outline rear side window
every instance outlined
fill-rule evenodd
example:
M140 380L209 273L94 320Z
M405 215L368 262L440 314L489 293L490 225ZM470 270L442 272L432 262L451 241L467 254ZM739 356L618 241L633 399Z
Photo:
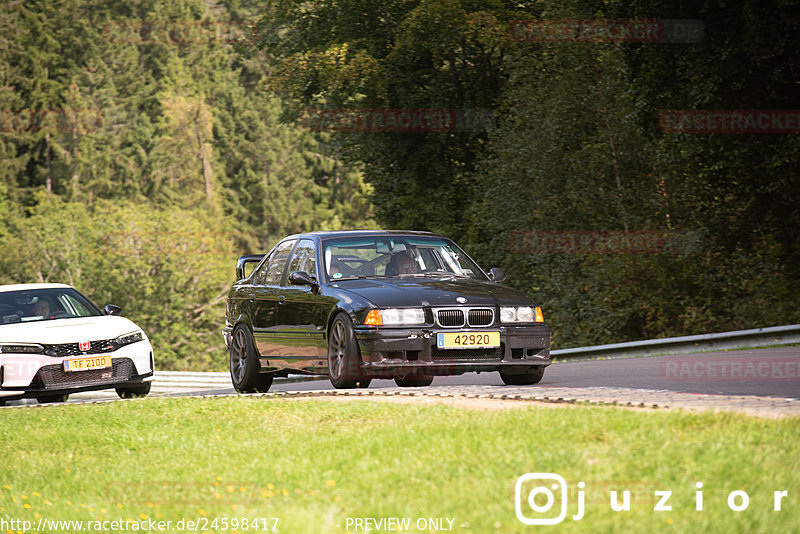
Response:
M266 285L279 285L282 278L285 265L294 244L296 240L288 240L279 244L269 261L269 263L264 275L264 279L262 283Z
M299 271L304 271L316 280L316 259L314 243L312 240L304 239L299 242L289 266L288 272Z

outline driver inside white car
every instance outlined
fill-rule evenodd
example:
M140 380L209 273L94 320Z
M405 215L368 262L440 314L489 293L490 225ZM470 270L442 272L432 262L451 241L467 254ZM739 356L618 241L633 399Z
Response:
M50 306L48 301L43 298L39 298L37 302L34 304L33 311L33 316L39 316L43 318L48 318L50 315Z

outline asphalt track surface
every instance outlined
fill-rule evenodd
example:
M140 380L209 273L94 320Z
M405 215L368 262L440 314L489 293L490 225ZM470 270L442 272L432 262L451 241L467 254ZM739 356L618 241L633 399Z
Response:
M530 388L607 387L723 395L753 395L786 398L800 398L800 346L779 348L717 352L694 354L555 363L548 367L541 382ZM497 372L434 378L433 386L504 386ZM334 389L328 380L276 385L270 391L301 391ZM391 380L373 380L369 388L393 388L396 384Z
M694 354L554 363L547 369L541 382L530 388L597 387L608 387L723 395L752 395L788 398L800 398L800 346L779 348L715 352ZM450 377L436 377L432 386L504 385L497 372L480 374L472 373ZM275 385L270 391L293 391L333 389L328 380ZM392 380L373 380L369 388L388 388L396 386Z
M554 363L546 370L542 383L526 387L546 394L548 389L573 388L623 388L631 390L654 391L715 395L773 397L787 399L800 399L800 346L691 354ZM483 386L504 386L497 372L434 378L433 386L447 389L451 387L461 392L469 391L469 386L476 386L475 391L479 392ZM275 383L270 391L279 392L333 390L332 384L327 380ZM156 384L151 395L163 396L225 394L234 393L233 388L189 388L181 390L160 390ZM84 402L92 400L111 400L117 397L112 389L99 392L72 395L69 402ZM373 380L369 389L396 388L393 380ZM8 401L8 405L36 404L32 399L20 401Z

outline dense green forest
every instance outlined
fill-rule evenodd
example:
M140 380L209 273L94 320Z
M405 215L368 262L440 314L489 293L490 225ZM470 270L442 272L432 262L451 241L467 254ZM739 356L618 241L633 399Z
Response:
M112 302L145 328L155 345L160 368L188 369L225 368L226 358L220 330L224 322L224 298L231 283L237 255L266 250L279 238L296 231L375 225L368 198L369 190L358 167L341 163L327 134L280 122L282 99L265 89L272 63L268 54L249 49L247 34L257 12L254 7L240 4L210 6L200 1L47 0L4 3L0 7L0 246L0 283L49 281L73 284L101 305Z
M162 369L222 369L227 365L221 335L225 297L237 255L267 250L279 237L298 230L385 227L439 231L457 239L484 267L503 266L512 284L541 301L557 348L800 322L800 128L750 133L723 130L695 133L663 127L665 110L795 110L800 102L800 17L790 1L643 1L295 0L205 2L201 0L30 0L0 4L0 283L59 281L73 284L100 304L114 302L149 332ZM703 30L692 39L541 39L519 30L534 21L588 21L592 20L689 21ZM455 128L309 127L309 117L327 110L371 113L383 120L402 109L455 117ZM643 236L652 244L637 249L620 245ZM563 243L585 240L577 249ZM476 112L483 120L463 120Z

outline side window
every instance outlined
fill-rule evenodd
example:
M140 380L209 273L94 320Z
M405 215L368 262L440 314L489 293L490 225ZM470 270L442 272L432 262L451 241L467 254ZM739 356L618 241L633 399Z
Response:
M432 270L430 271L440 270L447 271L441 260L437 250L432 248L424 247L418 247L417 251L422 261L422 265L425 270Z
M278 245L270 259L264 275L263 284L268 285L279 285L283 274L283 270L287 260L295 241L290 239L289 241L285 241Z
M94 314L81 303L69 295L61 295L58 300L61 301L62 308L70 313L74 315L81 316L89 316Z
M305 239L300 241L296 249L293 257L290 263L288 272L299 271L306 271L312 278L316 279L316 263L314 241Z
M265 275L269 266L271 258L267 258L264 262L257 266L257 271L253 278L253 283L256 285L264 285Z

